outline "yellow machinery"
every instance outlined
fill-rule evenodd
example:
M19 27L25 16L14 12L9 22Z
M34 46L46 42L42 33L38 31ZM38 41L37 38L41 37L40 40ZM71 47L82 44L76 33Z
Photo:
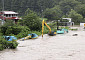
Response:
M28 36L23 39L26 40L32 37L30 36Z
M84 25L84 30L85 28L85 23Z
M56 32L51 31L51 29L43 19L42 24L42 38L43 36L44 24L48 27L49 31L49 33L47 33L51 36L57 35L56 34Z
M22 40L33 39L39 38L38 37L38 35L34 33L30 33L32 34L28 34L28 36L25 36L27 37L20 39Z

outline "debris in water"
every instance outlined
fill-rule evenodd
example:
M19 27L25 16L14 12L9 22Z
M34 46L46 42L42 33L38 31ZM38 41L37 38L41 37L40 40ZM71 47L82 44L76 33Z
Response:
M78 36L78 34L73 34L73 36Z
M67 56L74 56L71 54L69 55Z

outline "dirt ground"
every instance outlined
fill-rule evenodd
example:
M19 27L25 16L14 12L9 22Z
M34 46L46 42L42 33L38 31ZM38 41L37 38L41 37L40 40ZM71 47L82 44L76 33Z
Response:
M74 28L78 28L78 31L69 31L69 33L62 34L58 34L55 36L48 36L46 33L43 38L42 38L40 35L38 39L31 40L19 41L18 40L19 44L20 45L16 48L18 49L11 50L13 49L7 49L3 51L0 51L0 60L85 60L85 32L83 28L84 27L71 27ZM73 36L73 34L77 34L77 36Z

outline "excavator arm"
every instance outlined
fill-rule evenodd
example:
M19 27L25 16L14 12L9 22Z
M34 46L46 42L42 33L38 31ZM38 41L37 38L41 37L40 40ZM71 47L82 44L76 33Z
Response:
M46 25L49 30L49 35L53 35L51 36L56 35L56 32L52 32L51 29L43 19L42 24L42 38L43 36L44 24Z
M47 24L45 21L44 23L47 27L49 29L49 33L51 33L51 29Z

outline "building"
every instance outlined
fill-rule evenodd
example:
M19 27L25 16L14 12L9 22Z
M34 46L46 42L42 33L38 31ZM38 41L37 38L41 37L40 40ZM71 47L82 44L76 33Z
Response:
M62 24L60 25L63 26L74 26L74 21L73 23L71 18L62 18L62 21L58 23Z
M14 20L14 21L16 24L19 19L22 19L18 17L18 13L17 13L13 11L1 11L0 14L0 19L5 21L6 20L11 20L9 19Z

